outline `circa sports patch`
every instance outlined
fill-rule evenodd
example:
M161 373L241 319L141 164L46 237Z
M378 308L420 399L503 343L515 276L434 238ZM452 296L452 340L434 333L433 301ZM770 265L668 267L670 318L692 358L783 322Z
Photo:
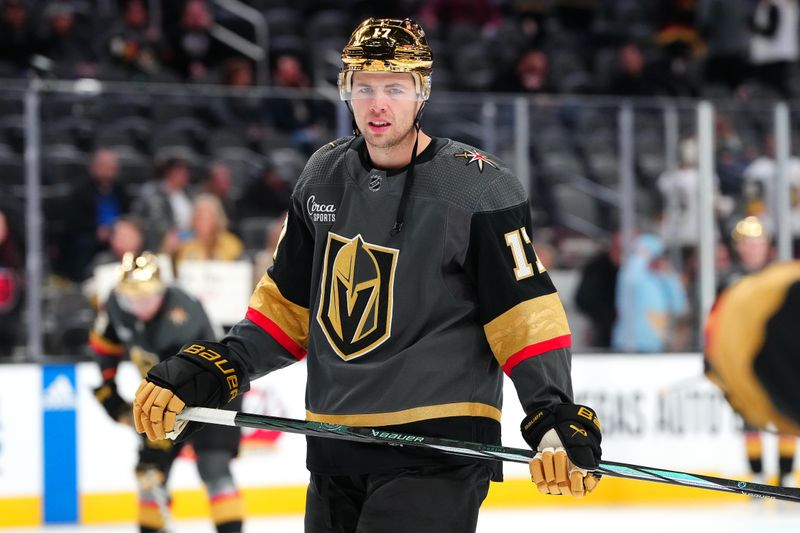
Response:
M373 350L390 337L393 307L393 287L399 250L371 244L363 240L360 234L351 239L329 232L323 264L320 301L317 319L330 345L343 360L347 361L361 356Z
M308 216L312 223L334 223L336 220L336 215L337 207L335 203L330 201L318 200L315 194L311 194L306 201L306 207Z

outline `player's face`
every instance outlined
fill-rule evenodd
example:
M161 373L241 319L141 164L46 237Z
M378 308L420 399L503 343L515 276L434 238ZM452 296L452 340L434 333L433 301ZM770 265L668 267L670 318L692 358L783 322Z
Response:
M163 302L164 292L157 292L155 293L149 293L138 295L120 295L119 301L122 308L135 316L139 320L143 322L148 322L154 318L160 309Z
M358 72L353 75L352 98L351 102L356 123L368 144L377 148L391 148L397 146L413 137L413 129L414 119L421 103L417 96L413 76L408 73L390 73Z
M736 242L736 247L742 266L748 271L755 271L764 267L769 262L770 248L768 239L763 237L746 237Z

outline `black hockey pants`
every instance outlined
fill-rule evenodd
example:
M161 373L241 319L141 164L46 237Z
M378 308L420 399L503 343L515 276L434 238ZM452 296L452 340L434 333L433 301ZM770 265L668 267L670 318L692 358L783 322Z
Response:
M418 533L475 533L479 508L487 494L491 472L485 465L475 465L408 468L383 473L346 476L325 476L312 473L307 493L305 521L305 533L387 533L411 531Z

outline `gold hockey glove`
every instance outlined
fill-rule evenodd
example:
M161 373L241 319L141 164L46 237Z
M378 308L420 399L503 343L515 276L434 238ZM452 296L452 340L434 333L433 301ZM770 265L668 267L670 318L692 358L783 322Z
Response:
M587 407L573 404L561 404L552 409L540 409L527 416L521 424L521 431L526 441L536 453L529 466L532 480L543 494L562 494L580 497L594 490L599 481L599 476L589 472L599 465L601 454L601 435L599 422L593 411Z
M136 430L147 435L150 440L174 438L179 435L184 438L201 427L199 423L175 423L177 414L187 405L217 408L222 407L246 389L247 376L230 356L229 349L224 344L206 341L198 341L184 346L178 354L152 367L137 392L133 407Z
M169 389L162 388L144 379L138 388L133 405L133 415L136 431L140 433L145 433L150 440L166 439L166 434L172 432L175 428L176 415L185 408L185 403Z

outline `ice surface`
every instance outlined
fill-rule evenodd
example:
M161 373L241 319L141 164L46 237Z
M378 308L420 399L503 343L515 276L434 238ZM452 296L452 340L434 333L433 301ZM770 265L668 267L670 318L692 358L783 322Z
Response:
M727 533L751 533L755 531L768 531L772 533L795 533L800 531L800 504L783 502L742 500L730 505L718 505L707 507L617 507L599 508L595 507L577 508L507 510L487 509L481 513L478 529L479 533L547 531L559 531L567 529L566 524L586 522L593 533L615 533L633 531L646 531L650 533L686 533L720 531ZM252 518L246 522L245 533L267 531L275 533L303 533L302 516L269 518ZM137 533L138 529L134 525L118 526L101 525L97 526L54 526L43 528L0 530L24 533ZM174 533L215 533L209 521L185 521L174 523Z

